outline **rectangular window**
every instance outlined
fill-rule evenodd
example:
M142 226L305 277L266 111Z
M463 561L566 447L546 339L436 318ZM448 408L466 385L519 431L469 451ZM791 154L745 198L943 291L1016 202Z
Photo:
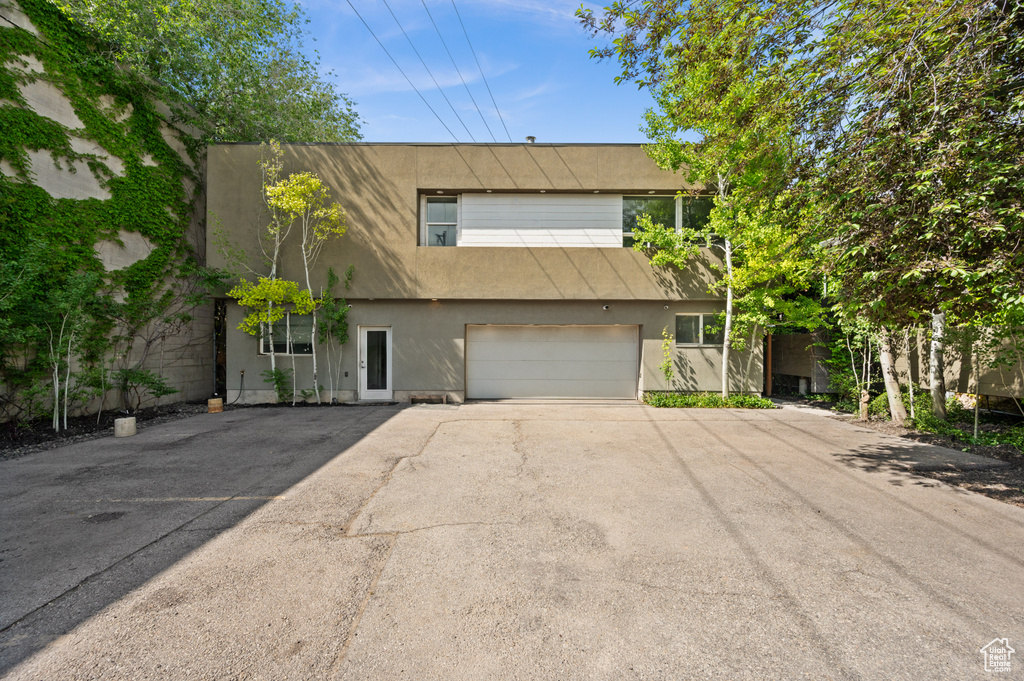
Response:
M273 342L274 354L285 355L311 355L313 339L312 316L287 313L283 319L273 324ZM270 334L264 333L261 339L260 348L260 354L271 354Z
M645 214L650 216L653 223L667 229L676 229L676 201L674 196L624 196L622 203L622 229L623 237L622 246L627 247L632 247L634 241L633 234L638 219Z
M676 328L675 341L676 345L702 346L721 346L724 342L724 330L718 326L718 313L701 313L697 314L681 314L676 316Z
M458 219L458 199L454 197L427 197L425 208L425 227L424 234L425 246L457 246Z
M685 197L681 199L680 212L680 228L698 231L704 229L710 221L710 213L714 206L714 199L711 197Z

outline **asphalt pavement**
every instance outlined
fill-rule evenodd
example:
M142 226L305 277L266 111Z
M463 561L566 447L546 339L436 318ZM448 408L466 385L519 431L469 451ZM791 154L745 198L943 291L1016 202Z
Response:
M11 679L687 679L990 679L981 649L997 637L1024 652L1024 510L913 474L913 467L987 465L981 458L890 437L810 411L677 410L609 403L510 403L235 410L143 428L135 438L103 438L0 463L0 676ZM1013 656L1005 679L1024 678L1024 661Z

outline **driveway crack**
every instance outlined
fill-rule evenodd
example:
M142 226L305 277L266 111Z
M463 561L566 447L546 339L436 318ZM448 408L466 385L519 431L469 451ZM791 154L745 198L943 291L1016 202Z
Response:
M335 678L346 657L361 622L362 617L365 612L390 559L398 540L398 533L390 533L390 539L386 552L378 570L376 571L355 615L339 655L332 665L330 677Z
M380 483L367 497L360 506L353 514L344 527L344 531L346 535L351 536L352 529L356 521L373 500L379 491L389 484L398 467L403 461L421 456L429 445L433 439L442 423L438 422L417 453L406 456L399 457Z

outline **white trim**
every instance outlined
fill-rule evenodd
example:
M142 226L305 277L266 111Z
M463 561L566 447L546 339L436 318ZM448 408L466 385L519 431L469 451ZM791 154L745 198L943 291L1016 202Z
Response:
M724 342L720 343L704 343L704 328L708 325L704 320L704 316L717 316L720 312L700 312L698 313L676 313L673 320L674 342L675 347L684 347L688 348L703 347L707 347L720 348L724 346ZM679 317L699 317L698 327L699 343L683 343L678 341L678 331L674 320Z
M393 377L392 326L364 326L360 325L357 329L358 349L358 400L389 401L393 400ZM366 388L367 377L366 373L367 348L366 335L367 331L386 331L386 390L370 390Z
M294 344L291 334L290 323L291 312L285 312L285 318L279 321L285 321L285 336L284 341L286 346L291 350ZM261 334L256 338L257 344L257 354L268 358L272 353L263 351L263 346L264 336L263 331L265 326L261 323ZM288 351L283 352L278 351L273 353L277 357L308 357L312 356L312 350L308 353L296 353ZM311 329L311 344L316 342L316 336L315 329ZM296 315L309 317L312 323L312 315Z

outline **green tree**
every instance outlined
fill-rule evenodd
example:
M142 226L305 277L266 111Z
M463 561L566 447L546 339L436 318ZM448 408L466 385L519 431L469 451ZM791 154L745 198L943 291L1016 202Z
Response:
M720 131L722 141L739 140L743 159L788 161L782 172L766 174L762 186L774 192L784 187L799 219L787 226L800 235L800 248L818 254L818 270L827 275L842 315L868 318L887 333L936 313L948 313L962 323L984 323L999 311L1024 304L1024 255L1021 198L1024 194L1021 131L1024 24L1019 3L996 1L914 0L896 5L873 0L762 2L742 0L721 3L647 0L641 3L615 3L600 15L580 10L585 26L614 35L614 42L591 52L598 58L617 57L623 69L619 80L635 80L655 93L661 111L650 130L673 137L696 133L704 145ZM748 152L779 151L782 142L792 153L747 156ZM727 157L712 145L707 164Z
M272 360L274 356L273 341L273 326L285 318L286 312L298 314L310 314L315 306L315 302L307 289L302 289L297 282L276 278L259 277L255 283L244 279L226 294L237 301L247 312L238 328L248 334L262 340L265 333L270 343ZM272 363L272 368L264 374L265 379L274 385L280 401L284 377L276 365ZM295 387L293 382L292 399L294 405L296 399ZM294 374L294 355L292 352Z
M53 0L65 15L89 29L110 46L110 57L151 80L156 96L175 103L178 116L202 130L210 139L218 141L263 141L275 139L291 142L335 142L359 139L359 121L351 100L337 91L332 83L318 72L318 59L305 56L305 19L300 5L283 0L187 0L168 4L151 0Z
M726 298L721 394L728 397L735 289L735 245L743 243L741 213L752 214L766 193L784 186L790 153L791 122L790 101L784 66L771 41L762 40L790 20L785 5L751 3L744 0L696 0L688 3L646 2L639 10L620 3L607 8L605 28L614 32L616 19L625 20L627 27L611 51L595 50L595 56L616 56L623 67L622 79L640 78L640 85L650 87L658 108L646 111L644 131L653 142L646 152L660 167L685 173L689 180L715 189L711 231L703 234L707 243L721 246L725 268L723 283ZM694 252L695 234L685 232L657 238L647 230L635 240L653 245L652 265L669 262L683 268ZM641 67L637 65L635 49L649 50ZM636 20L644 21L647 32L644 39L636 30ZM663 18L648 11L656 5L671 15ZM594 26L592 13L581 9L580 16ZM646 68L646 78L638 71Z
M265 188L268 206L288 217L289 223L297 221L301 240L300 245L307 291L312 299L310 271L328 241L343 235L346 231L345 214L338 203L329 203L329 191L316 174L309 172L298 172ZM316 345L315 341L311 344L312 376L317 403L321 402L318 382ZM313 305L311 311L313 329L317 327L317 305Z

